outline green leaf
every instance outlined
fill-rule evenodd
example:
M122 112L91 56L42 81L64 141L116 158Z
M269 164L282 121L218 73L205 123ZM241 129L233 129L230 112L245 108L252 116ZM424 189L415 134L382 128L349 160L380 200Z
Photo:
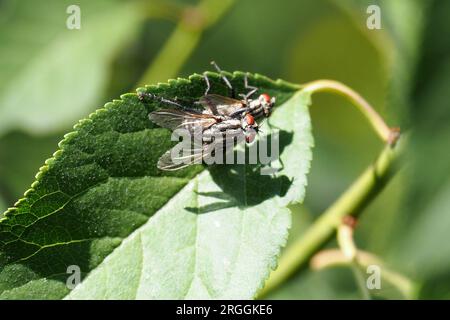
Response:
M311 125L307 108L311 97L294 86L279 80L275 82L259 75L250 75L249 82L277 99L277 107L262 130L267 138L279 127L281 169L273 175L261 175L261 165L218 165L207 168L197 165L170 174L156 169L156 161L172 144L169 131L158 127L148 120L148 113L162 106L157 103L142 103L135 94L126 94L75 125L75 131L66 135L55 155L42 167L32 188L0 222L0 298L81 298L85 299L108 298L252 298L264 282L286 240L291 219L287 204L303 200L312 147ZM182 100L194 101L204 94L205 84L203 76L193 75L188 79L172 80L165 84L138 89L169 97L177 97ZM66 287L67 269L71 264L81 267L83 281L70 293ZM210 73L212 92L225 95L227 91L218 74ZM244 74L238 72L228 76L238 92L243 92Z
M108 82L110 64L115 55L133 35L144 18L143 13L137 3L122 3L115 1L77 1L81 11L81 30L69 30L66 26L66 21L69 16L65 9L71 4L64 1L50 0L44 6L33 1L7 2L3 3L0 15L0 40L2 47L0 54L0 67L2 71L0 75L0 135L16 127L31 133L55 132L65 129L85 114L91 111L93 106L99 103ZM36 32L23 32L34 28Z

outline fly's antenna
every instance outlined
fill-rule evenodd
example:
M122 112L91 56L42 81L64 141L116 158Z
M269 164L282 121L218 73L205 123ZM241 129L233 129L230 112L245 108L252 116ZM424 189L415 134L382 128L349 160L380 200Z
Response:
M211 65L215 66L214 67L220 75L222 79L230 90L231 90L231 94L233 98L235 97L235 93L234 89L231 84L229 80L227 78L223 73L222 71L215 61L211 61Z

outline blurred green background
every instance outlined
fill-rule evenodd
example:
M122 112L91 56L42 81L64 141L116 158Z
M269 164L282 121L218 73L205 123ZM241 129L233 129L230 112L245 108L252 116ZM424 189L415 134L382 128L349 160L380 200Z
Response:
M362 215L355 236L358 247L381 257L387 265L417 283L417 299L450 299L450 110L450 19L450 2L445 0L370 0L295 0L273 1L268 0L138 1L76 1L81 10L81 30L69 30L66 26L67 8L73 2L60 0L30 1L4 1L0 2L0 212L15 203L30 186L38 169L57 149L57 144L76 122L107 102L146 83L152 83L211 69L209 61L216 60L223 69L255 72L297 83L326 78L337 80L349 85L370 101L392 126L400 126L403 131L410 131L410 142L402 170ZM343 99L329 94L315 95L311 109L315 139L314 158L304 205L293 207L293 224L290 241L300 236L321 212L328 207L375 158L383 146L361 115ZM267 297L281 299L361 299L350 269L341 267L317 271L303 269ZM370 30L366 27L367 7L372 4L380 5L382 29ZM387 285L375 294L380 298L399 298L397 290Z

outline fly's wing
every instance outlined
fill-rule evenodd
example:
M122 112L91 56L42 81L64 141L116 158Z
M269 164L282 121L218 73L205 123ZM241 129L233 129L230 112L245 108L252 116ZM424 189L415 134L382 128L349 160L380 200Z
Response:
M242 108L244 108L244 104L239 100L219 95L215 94L209 94L202 97L201 99L197 102L205 107L211 114L219 116L229 116L237 111Z
M194 132L195 128L206 129L218 121L214 116L204 114L187 111L171 109L162 109L157 111L151 112L149 115L150 120L151 120L159 126L173 130L181 128L189 130L189 132Z
M196 149L192 149L192 154L174 156L174 147L170 150L166 151L160 158L158 161L157 166L159 169L167 171L173 171L181 169L193 164L201 164L204 156L203 152L203 148ZM186 152L190 150L185 150Z
M215 139L210 143L203 143L203 144L191 142L189 146L185 145L184 148L180 148L180 144L177 145L163 154L158 161L157 166L159 169L167 171L175 171L194 164L200 164L204 161L208 164L214 163L215 159L214 157L222 157L222 161L224 155L233 150L237 140L242 134L242 130L232 130L231 134ZM220 150L220 155L215 153Z

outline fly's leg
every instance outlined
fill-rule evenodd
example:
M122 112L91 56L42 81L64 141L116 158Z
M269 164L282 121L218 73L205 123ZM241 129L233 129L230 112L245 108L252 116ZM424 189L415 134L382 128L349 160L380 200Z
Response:
M250 108L246 107L242 108L241 108L234 112L229 115L229 117L234 118L238 115L248 113L246 112L250 112Z
M207 88L206 88L204 96L205 94L205 96L208 95L211 88L210 82L208 77L206 73L206 71L203 75L204 79L206 83Z
M258 88L254 86L250 86L248 83L248 74L246 74L244 80L245 89L249 89L250 90L245 96L244 94L244 99L247 101L258 89Z
M234 89L229 81L225 75L224 76L222 71L216 63L215 61L211 61L211 65L215 66L214 67L220 75L222 79L228 88L230 89L231 97L234 98L236 97Z
M251 86L248 83L248 74L246 74L244 78L244 85L245 89L249 89L250 91L246 94L242 94L238 95L241 96L243 100L244 100L246 105L249 105L249 99L258 89L257 87Z
M183 105L172 99L169 99L155 95L156 94L142 92L138 92L138 99L144 102L146 98L147 99L159 102L165 104L173 106L187 111L191 111L191 109L186 107Z
M138 97L141 101L145 101L146 98L159 102L166 104L172 105L180 108L184 109L186 108L174 100L164 98L151 93L140 92L138 93Z

